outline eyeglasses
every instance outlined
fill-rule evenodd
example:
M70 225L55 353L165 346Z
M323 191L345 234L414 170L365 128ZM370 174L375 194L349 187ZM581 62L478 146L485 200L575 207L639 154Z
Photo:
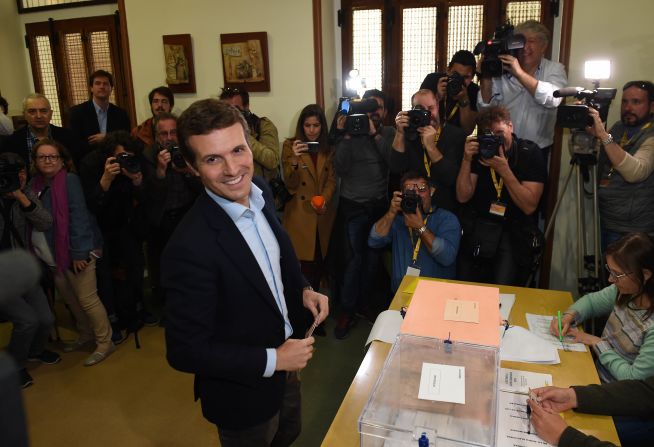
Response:
M160 138L175 137L177 136L177 130L175 129L168 131L159 131L157 134Z
M221 89L223 93L232 94L240 94L241 92L241 90L237 87L222 87Z
M405 184L405 189L412 190L416 190L421 193L426 192L429 188L429 186L425 184L407 184L406 186Z
M46 161L50 161L53 162L58 160L62 158L60 157L62 156L53 154L54 155L40 155L36 156L37 161L42 162Z
M609 264L605 264L605 267L610 277L612 276L616 282L625 277L632 273L631 272L625 273L618 273L612 270L608 265Z

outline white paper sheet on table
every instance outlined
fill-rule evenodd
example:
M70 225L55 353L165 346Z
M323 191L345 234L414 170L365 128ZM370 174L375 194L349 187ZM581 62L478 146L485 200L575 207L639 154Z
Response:
M403 320L403 319L399 311L393 310L387 310L380 313L375 322L371 330L367 340L364 346L366 346L374 340L378 340L386 343L393 344L400 330Z
M515 302L516 298L515 294L506 294L500 293L500 315L503 320L508 320L512 308Z
M558 349L562 349L568 351L586 352L586 346L582 343L567 342L565 336L563 343L558 338L550 333L550 326L553 316L531 314L526 312L526 317L530 331L546 341Z
M500 368L500 371L498 379L498 387L500 391L504 391L518 393L528 393L529 389L531 389L553 385L551 374L547 374L524 371L506 368Z
M526 405L527 396L503 391L499 391L497 413L498 417L497 434L497 441L496 445L499 447L517 447L548 446L550 445L538 437L534 432L533 427L529 427L529 422L526 411L527 403Z
M526 329L519 326L510 326L506 332L504 326L499 326L500 336L501 340L500 347L500 360L545 364L560 364L560 359L558 350L547 341Z
M465 404L465 367L463 366L438 364L423 362L422 367L418 398L428 400Z

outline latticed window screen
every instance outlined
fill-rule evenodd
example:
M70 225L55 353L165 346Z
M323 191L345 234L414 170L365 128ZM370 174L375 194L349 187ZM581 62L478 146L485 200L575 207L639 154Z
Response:
M527 20L533 20L540 21L541 17L541 1L513 1L507 3L507 9L506 13L508 18L512 24L516 25Z
M436 48L437 8L432 7L424 8L404 8L403 16L402 67L402 110L408 110L411 106L411 97L417 90L425 76L429 73L433 72L436 66Z
M464 6L452 6L448 8L448 35L447 62L449 62L456 51L463 50L473 51L475 46L483 37L484 5L466 5Z
M86 63L81 33L70 33L64 35L64 51L65 73L67 79L69 98L69 104L75 105L88 100L87 66Z
M381 9L353 10L352 30L353 34L352 41L352 68L359 70L360 76L365 82L365 89L382 89L382 13Z
M67 4L83 3L87 3L94 0L21 0L21 4L23 8L33 8L47 6L51 6Z
M49 36L34 36L31 42L32 45L36 47L37 55L36 59L37 65L36 70L40 79L42 87L42 92L48 99L53 110L53 113L51 122L56 125L61 126L62 120L58 94L57 85L50 41Z
M92 71L101 70L109 71L111 74L113 65L112 63L110 46L109 35L108 31L99 31L97 32L91 32L90 35L91 65ZM113 89L109 100L113 103L115 103L115 95Z

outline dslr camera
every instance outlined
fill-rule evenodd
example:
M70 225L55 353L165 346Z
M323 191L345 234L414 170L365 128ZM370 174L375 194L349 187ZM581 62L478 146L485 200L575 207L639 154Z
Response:
M499 154L499 149L504 143L504 137L497 135L495 135L489 131L487 131L482 134L478 136L477 140L479 144L479 157L482 159L490 159Z
M348 97L341 97L338 103L337 114L346 115L345 130L349 135L368 135L370 130L369 118L367 114L376 112L379 106L376 100L372 98L362 100L358 100Z
M19 165L0 158L0 194L3 194L15 191L20 189L20 182L19 173L22 168L23 167Z
M402 197L400 207L403 213L408 214L416 214L417 208L421 202L421 200L418 194L415 190L406 190L402 192Z
M410 140L415 140L418 134L417 131L418 128L423 127L430 125L431 121L431 113L422 106L417 104L412 110L407 111L408 118L409 122L408 126L405 131L406 138Z
M171 160L174 166L180 169L186 168L187 164L177 144L172 143L166 145L165 149L169 152L171 156Z
M514 34L514 27L510 23L506 23L497 27L493 37L486 41L480 41L475 47L473 52L475 56L482 54L484 58L481 64L481 77L498 77L502 75L504 71L502 62L498 56L508 54L517 57L518 51L525 47L525 37L521 34Z
M128 172L133 174L140 173L141 169L140 163L137 157L133 154L125 152L119 154L114 158L116 158L115 163L118 163L122 169L124 169Z
M564 128L577 129L583 129L584 127L593 125L593 121L588 112L589 106L599 111L601 121L606 121L611 101L616 97L617 89L613 88L597 88L593 90L586 90L580 87L571 87L557 90L552 93L555 98L564 97L573 97L582 101L582 104L566 105L559 106L557 112L557 125Z

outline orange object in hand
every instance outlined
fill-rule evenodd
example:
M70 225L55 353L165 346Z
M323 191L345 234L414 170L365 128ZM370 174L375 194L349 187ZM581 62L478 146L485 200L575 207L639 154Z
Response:
M322 209L325 205L325 200L323 196L319 195L312 197L311 202L315 209Z

